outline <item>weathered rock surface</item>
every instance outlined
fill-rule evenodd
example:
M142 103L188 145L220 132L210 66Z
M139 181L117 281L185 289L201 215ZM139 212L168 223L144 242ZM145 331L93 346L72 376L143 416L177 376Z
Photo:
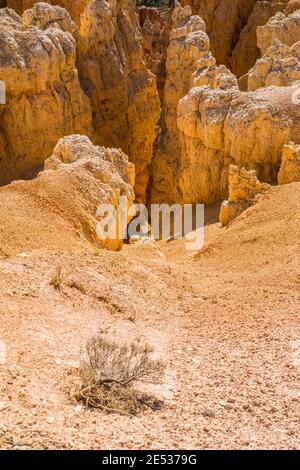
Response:
M294 12L295 11L300 10L300 1L298 0L292 0L288 1L287 5L284 12L285 12L286 15L288 15Z
M135 0L108 1L100 0L92 0L86 7L82 16L78 49L78 65L81 82L91 101L93 112L93 122L95 130L95 142L102 145L120 148L127 154L136 167L136 180L135 193L139 201L145 201L149 174L148 166L151 161L153 152L153 144L156 137L156 128L160 112L160 104L154 75L149 71L145 63L138 17L135 12Z
M169 201L187 203L212 202L226 196L228 168L231 163L255 171L263 182L275 182L281 161L282 147L291 139L299 143L300 133L299 105L297 100L300 86L296 84L289 87L272 87L257 90L252 93L243 93L238 89L236 77L223 66L216 66L214 58L209 50L209 40L196 18L190 15L190 10L177 7L174 13L174 28L171 34L171 41L168 49L164 115L165 125L153 165L153 185L152 196L155 202ZM182 24L177 23L177 16L183 20Z
M0 76L6 85L6 105L0 107L0 184L4 184L18 178L31 177L43 164L44 160L48 158L59 138L71 133L82 133L88 135L92 135L91 116L91 108L88 98L81 89L75 64L76 56L75 41L71 34L57 27L43 30L31 26L34 15L27 12L25 23L13 10L4 9L0 11ZM67 30L71 24L65 13L61 23Z
M230 63L231 53L238 41L240 33L246 24L248 19L257 0L183 0L182 5L190 4L192 7L193 14L196 14L203 18L207 26L207 32L209 36L211 44L211 50L218 63L223 64L229 67Z
M283 147L282 157L282 161L279 173L278 174L278 184L286 184L294 182L300 182L300 144L296 145L292 142L290 142Z
M52 6L45 2L36 3L31 9L25 10L22 16L24 26L26 27L35 26L41 30L45 30L49 28L58 28L64 31L67 31L71 33L75 32L76 26L72 20L67 10L59 6Z
M258 26L262 26L266 24L269 18L274 16L279 11L283 11L285 7L285 4L279 1L269 2L271 1L257 1L255 4L246 24L240 33L238 41L233 50L230 61L232 72L238 77L240 77L248 72L252 66L253 66L260 55L260 50L257 45L257 36L256 31Z
M80 23L80 16L89 0L47 0L47 3L53 5L58 5L66 9L70 14L72 18L78 26ZM13 9L20 15L27 9L31 8L38 2L35 0L8 0L6 6Z
M262 55L264 55L266 51L272 44L274 39L278 40L282 43L288 46L292 46L294 44L299 41L300 35L300 10L298 10L286 17L283 13L277 13L274 17L270 18L267 24L263 26L257 27L257 44L261 51Z
M119 150L93 146L90 140L86 136L72 135L60 140L55 148L52 156L45 163L45 170L40 173L37 178L29 181L17 181L0 189L0 244L5 253L19 252L46 247L54 249L78 249L87 242L113 250L119 250L122 246L123 241L116 232L116 239L102 239L99 235L98 223L102 220L96 215L99 204L109 204L117 208L120 196L126 197L129 205L133 203L134 197L134 165L129 162L127 156ZM11 200L18 201L14 210L9 209Z
M151 196L152 201L156 202L165 201L173 202L180 198L177 185L177 175L178 164L181 158L181 145L179 139L179 130L177 124L177 107L179 100L189 91L192 75L196 69L196 63L201 59L205 62L210 61L214 62L213 58L209 56L209 39L205 32L205 25L202 19L197 16L191 16L191 8L188 6L181 8L178 4L173 13L173 28L170 35L170 44L167 51L166 69L167 73L164 94L161 138L159 140L155 158L152 165L153 189Z
M247 171L243 166L240 170L237 166L230 165L228 173L229 191L229 195L228 199L222 203L220 210L219 218L222 225L225 226L245 210L256 202L266 191L270 189L270 185L264 183L260 183L256 176L256 174L254 170Z
M248 91L252 91L262 87L267 87L272 85L281 86L287 86L292 85L295 81L300 80L300 41L299 41L290 47L281 43L276 39L274 39L271 47L267 49L263 57L257 61L254 67L248 72Z
M170 9L167 18L163 18L159 11L154 8L149 8L143 7L139 9L139 17L143 40L143 47L145 54L145 60L148 67L156 77L158 92L162 103L163 102L163 98L166 75L166 60L167 50L169 43L170 32L172 28L172 9Z

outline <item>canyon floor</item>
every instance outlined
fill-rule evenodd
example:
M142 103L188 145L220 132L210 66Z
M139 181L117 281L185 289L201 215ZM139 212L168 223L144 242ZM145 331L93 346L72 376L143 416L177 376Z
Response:
M22 241L28 248L12 255L7 248L0 261L0 298L1 340L6 347L6 364L1 369L0 398L0 448L5 449L179 449L262 449L299 449L300 337L299 293L297 289L300 182L270 189L260 202L246 211L225 229L217 222L218 206L207 207L204 248L198 253L186 252L184 240L126 245L121 252L98 251L89 246L72 250L32 249L30 239ZM167 370L162 384L146 388L165 401L160 411L147 410L135 417L122 416L85 408L69 398L78 381L78 366L88 337L106 328L114 336L150 342L158 353L167 363ZM26 212L14 230L13 243L22 236L22 226L30 224ZM63 277L61 288L56 291L50 281L59 266Z

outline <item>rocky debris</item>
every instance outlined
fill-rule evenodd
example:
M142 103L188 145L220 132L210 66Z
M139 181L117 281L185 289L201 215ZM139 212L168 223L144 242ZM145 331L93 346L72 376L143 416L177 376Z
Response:
M160 104L154 75L150 72L145 63L138 18L135 12L135 0L127 0L115 1L93 0L86 6L81 18L80 35L78 43L78 65L81 82L91 101L93 112L93 123L95 130L95 143L120 148L127 154L136 167L136 178L135 193L138 201L145 201L149 174L148 166L152 159L153 145L156 135L156 128L160 112Z
M287 86L292 85L295 81L300 80L300 41L299 41L290 47L281 43L279 40L274 39L271 47L267 49L263 57L257 61L254 67L248 72L248 91L252 91L262 87L267 87L272 85L277 86Z
M112 250L118 250L122 247L123 241L118 230L113 237L104 239L100 236L99 225L105 214L99 213L98 209L101 204L109 204L116 209L117 221L117 227L124 231L130 219L126 212L126 218L119 219L119 197L125 197L130 207L134 200L134 165L129 162L127 156L120 150L94 146L86 136L72 135L63 138L57 144L51 157L45 161L45 170L40 173L37 178L30 181L18 181L0 189L0 219L1 225L0 244L7 253L17 253L47 246L58 249L67 249L75 250L87 242ZM14 211L10 210L10 201L17 199L18 203ZM27 222L20 225L20 219Z
M262 55L264 55L266 51L272 44L274 39L278 40L282 43L288 46L292 46L294 44L299 41L300 35L300 10L298 10L286 17L282 12L278 12L274 17L270 18L266 25L257 27L257 44L261 51Z
M81 133L92 136L91 113L91 107L87 97L81 89L75 64L76 58L76 49L75 40L69 32L63 30L58 27L42 30L37 27L32 28L30 23L36 18L37 23L44 23L37 19L33 11L25 13L25 23L13 10L0 9L0 76L6 85L6 105L0 107L0 184L5 184L15 179L31 177L42 167L45 159L50 156L59 138L72 133ZM61 23L63 26L71 24L65 12Z
M238 166L230 165L228 174L229 186L229 195L228 200L224 201L221 206L219 218L222 226L225 226L235 218L248 207L254 204L271 186L265 183L260 183L256 176L255 170L248 171L244 168L239 169Z
M282 155L282 161L279 173L278 174L278 184L286 184L294 182L300 182L300 144L296 145L292 142L287 143L289 144L284 145Z

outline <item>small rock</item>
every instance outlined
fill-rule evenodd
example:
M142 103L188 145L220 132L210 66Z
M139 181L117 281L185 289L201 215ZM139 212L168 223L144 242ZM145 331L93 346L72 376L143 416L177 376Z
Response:
M47 423L49 424L53 424L55 420L56 419L52 416L48 416L46 420Z
M12 443L14 447L19 446L17 447L21 447L29 445L29 443L27 439L25 438L13 438L13 442Z
M202 413L203 416L206 417L215 417L215 412L211 410L204 410Z
M7 402L1 401L0 402L0 411L2 411L8 408L8 406Z

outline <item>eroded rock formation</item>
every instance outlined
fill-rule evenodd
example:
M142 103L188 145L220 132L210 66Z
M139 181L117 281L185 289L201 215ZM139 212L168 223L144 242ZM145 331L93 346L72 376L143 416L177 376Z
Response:
M257 0L183 0L182 5L188 4L192 6L193 13L198 15L203 18L207 26L207 32L209 36L211 44L211 50L218 63L230 66L230 61L231 53L238 41L240 33L246 24L249 17Z
M91 0L83 12L80 30L80 37L78 47L78 65L81 82L91 101L93 112L93 123L95 131L95 142L102 145L120 148L127 154L136 167L136 181L135 192L138 200L145 201L149 174L148 166L151 162L153 151L153 145L156 135L156 128L160 112L160 104L154 75L149 71L145 63L138 17L135 12L135 0L108 1L100 0Z
M191 9L188 5L184 8L177 6L173 13L173 27L170 37L170 44L167 51L167 56L166 67L167 73L164 94L164 104L162 120L162 129L154 161L152 166L153 188L151 199L155 202L159 201L172 202L180 198L177 185L177 171L181 153L181 147L179 139L179 130L177 124L177 105L179 101L188 91L190 87L191 76L196 67L196 64L202 57L204 61L209 50L209 40L205 32L205 25L202 19L197 16L191 16Z
M0 77L10 82L7 92L8 103L1 107L0 148L1 153L0 182L5 183L19 177L32 176L51 153L59 137L75 132L92 137L95 144L122 149L136 167L135 192L138 202L185 203L212 202L226 198L228 191L228 173L231 164L254 171L262 182L276 182L285 145L292 140L296 147L300 142L300 55L299 45L300 9L287 16L279 11L289 7L284 2L255 2L233 1L230 10L228 0L199 2L191 2L193 10L200 9L208 25L197 15L193 15L191 6L182 7L177 3L167 23L155 9L143 9L137 14L134 0L92 0L84 2L79 29L64 8L41 2L23 13L23 20L10 10L2 10L4 57L0 66ZM262 55L251 70L238 81L236 77L221 61L232 65L240 76L254 60L258 50L254 40L256 25L267 22L257 28L258 42ZM219 39L214 36L214 30L220 23L223 14L223 22ZM29 43L30 54L20 45ZM17 122L17 138L12 134ZM214 5L213 19L208 15ZM211 49L218 51L215 59Z
M282 160L280 170L278 174L278 184L285 184L295 182L300 182L300 144L296 145L292 142L290 142L283 147Z
M232 52L230 60L230 65L233 73L238 77L240 77L248 72L251 67L253 66L260 55L260 50L257 45L257 36L256 31L258 26L262 26L266 24L269 18L274 16L279 11L283 11L286 5L280 1L274 0L274 2L266 1L257 1L255 4L246 24L240 33L239 38Z
M248 91L252 91L262 87L267 87L272 85L281 86L287 86L292 85L295 81L300 80L300 41L299 41L290 47L281 43L276 39L274 39L271 47L267 49L263 57L257 61L254 67L248 72Z
M64 249L77 250L88 242L116 251L122 247L123 241L119 236L119 231L115 232L116 237L104 238L100 237L99 225L104 215L99 213L99 204L109 204L117 208L119 201L119 195L125 197L129 205L133 203L134 197L134 165L129 162L127 156L119 150L93 146L88 137L77 135L71 135L60 140L54 150L52 157L45 162L45 170L40 173L37 178L29 181L17 181L0 189L0 219L1 223L0 244L5 253L13 253L42 248L46 246L53 249ZM10 200L18 201L17 206L11 211ZM126 229L127 218L122 228Z
M5 184L15 179L33 176L43 164L44 160L48 158L59 138L74 132L92 136L91 115L91 107L88 99L80 87L77 70L75 65L76 55L75 41L70 33L59 28L51 28L43 30L31 27L30 21L27 28L28 14L25 23L13 10L1 9L0 14L0 78L6 83L6 105L0 107L0 184Z
M70 14L73 20L79 25L80 23L80 16L84 8L89 1L90 0L47 0L46 4L47 3L55 6L58 5L65 8ZM7 0L7 4L6 6L13 9L20 15L27 9L31 8L38 2L35 0Z
M291 139L299 143L300 121L298 99L299 85L263 88L251 93L243 93L238 89L236 77L223 66L217 66L214 58L209 50L209 41L200 20L190 15L190 10L177 7L173 15L174 23L167 59L167 76L165 92L165 126L153 166L153 188L152 195L155 201L179 201L183 203L212 202L226 196L228 168L231 163L255 171L260 179L265 182L275 182L281 161L282 147ZM178 23L177 16L182 22Z
M224 201L221 206L219 218L222 225L226 225L246 209L255 203L266 191L270 189L270 185L264 183L260 183L256 176L255 170L247 171L243 166L240 170L237 166L230 165L228 173L229 193L228 200Z
M257 28L257 44L261 51L262 55L264 55L266 51L272 44L274 39L278 40L282 43L288 46L292 46L294 44L299 41L300 35L300 9L288 16L286 16L282 13L278 13L268 21L269 22L265 25Z
M169 14L164 19L158 9L142 7L139 10L140 25L143 38L143 47L145 54L145 60L148 67L156 77L158 92L162 103L163 102L163 98L166 75L166 58L169 41L170 32L172 28L172 9L170 9Z

